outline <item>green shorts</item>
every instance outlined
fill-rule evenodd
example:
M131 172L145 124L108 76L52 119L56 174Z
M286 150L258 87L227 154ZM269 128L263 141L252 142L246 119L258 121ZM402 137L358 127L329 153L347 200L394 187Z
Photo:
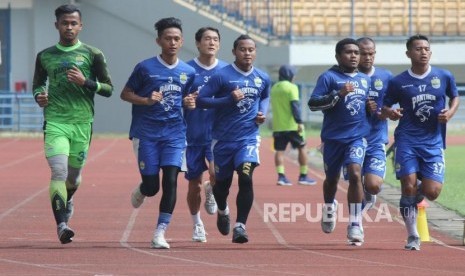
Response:
M92 123L74 124L66 124L46 121L44 128L44 150L46 158L53 156L63 154L69 156L68 163L72 168L81 168L84 166L89 148L92 132Z

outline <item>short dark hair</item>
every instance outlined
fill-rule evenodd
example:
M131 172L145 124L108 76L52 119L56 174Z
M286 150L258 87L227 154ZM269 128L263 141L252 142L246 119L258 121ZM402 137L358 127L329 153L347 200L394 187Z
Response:
M417 40L424 40L428 42L429 44L429 39L425 36L420 34L416 34L408 38L407 43L406 41L406 46L407 50L410 50L414 41Z
M59 19L62 15L66 14L70 14L76 12L79 14L79 18L81 18L81 13L80 9L76 6L71 4L66 4L58 7L55 11L55 16L57 21L59 21Z
M161 19L154 24L155 29L157 32L158 37L161 37L162 34L165 29L172 28L178 28L181 32L182 34L182 23L180 19L172 17L168 17L170 18L165 18Z
M359 38L355 41L359 44L364 44L370 42L374 44L372 45L376 45L374 40L372 38L368 37L363 37Z
M239 41L243 40L247 40L249 39L253 41L256 45L255 40L253 40L250 36L246 34L243 34L241 35L237 38L236 39L233 44L233 49L236 49L239 43Z
M201 27L195 34L195 40L198 42L200 42L204 33L207 31L212 31L217 33L218 35L218 37L221 41L221 37L219 31L219 30L213 27Z
M338 55L342 53L342 49L343 50L345 45L352 44L357 45L358 48L358 44L356 40L351 38L346 38L344 39L343 39L338 42L337 43L335 49L336 54L338 54Z

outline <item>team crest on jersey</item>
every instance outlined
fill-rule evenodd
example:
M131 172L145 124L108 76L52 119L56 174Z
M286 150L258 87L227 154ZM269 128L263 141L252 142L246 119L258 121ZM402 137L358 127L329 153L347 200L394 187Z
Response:
M75 64L79 66L81 66L84 62L85 58L81 55L77 55L79 56L76 56L75 60Z
M361 82L362 86L365 88L369 87L368 86L367 80L363 78L362 77Z
M377 90L382 90L383 88L383 84L382 80L378 79L376 79L374 83L374 88Z
M181 73L180 76L180 80L181 84L185 84L186 83L188 78L186 73Z
M145 168L145 164L142 160L141 162L140 160L139 165L140 170L144 170Z
M440 79L437 77L433 77L431 81L431 83L432 87L436 89L440 88L441 84Z
M262 83L262 79L258 77L257 76L254 80L254 83L256 87L261 87Z
M354 116L354 115L358 114L362 107L364 103L363 101L357 98L354 98L356 99L350 101L346 104L346 108L349 110L350 114L350 115Z

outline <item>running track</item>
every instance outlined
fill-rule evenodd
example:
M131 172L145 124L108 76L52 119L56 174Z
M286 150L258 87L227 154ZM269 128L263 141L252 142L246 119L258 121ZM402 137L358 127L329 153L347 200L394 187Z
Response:
M394 219L391 223L386 219L376 222L364 222L366 243L360 247L346 245L346 222L339 222L334 233L329 235L321 232L319 222L310 222L302 215L293 222L264 222L264 204L284 204L289 203L311 206L312 217L317 215L317 205L322 199L322 171L311 169L312 176L318 179L318 185L311 187L299 186L283 187L277 186L270 140L263 141L261 149L262 164L255 172L255 202L248 221L249 243L240 245L231 243L231 236L224 237L216 230L216 216L209 216L202 210L202 216L209 234L207 243L190 242L192 226L185 199L187 184L181 174L178 185L178 199L173 220L167 234L167 238L171 245L171 250L150 250L150 242L156 221L160 195L146 200L140 209L134 210L130 204L130 194L139 178L129 140L122 138L94 138L83 178L83 183L75 198L75 213L70 225L76 232L74 243L62 246L57 239L55 226L49 202L48 189L49 170L43 155L41 138L0 138L0 275L225 275L424 275L465 275L465 249L460 243L430 229L434 242L424 243L420 252L408 252L403 250L406 236L404 228L398 220L397 211L392 208L388 209ZM286 165L287 174L295 182L299 167L289 158ZM234 220L237 184L233 184L229 201ZM346 204L346 183L340 183L337 198L341 203ZM289 214L282 212L283 220L289 219ZM371 218L375 217L377 210L370 210Z

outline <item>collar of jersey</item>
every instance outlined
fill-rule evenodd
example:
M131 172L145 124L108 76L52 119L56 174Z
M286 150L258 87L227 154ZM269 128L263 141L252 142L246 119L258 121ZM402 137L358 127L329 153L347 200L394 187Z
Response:
M63 51L67 52L72 51L81 46L82 43L78 40L77 43L71 46L63 46L58 43L56 45L57 48Z

